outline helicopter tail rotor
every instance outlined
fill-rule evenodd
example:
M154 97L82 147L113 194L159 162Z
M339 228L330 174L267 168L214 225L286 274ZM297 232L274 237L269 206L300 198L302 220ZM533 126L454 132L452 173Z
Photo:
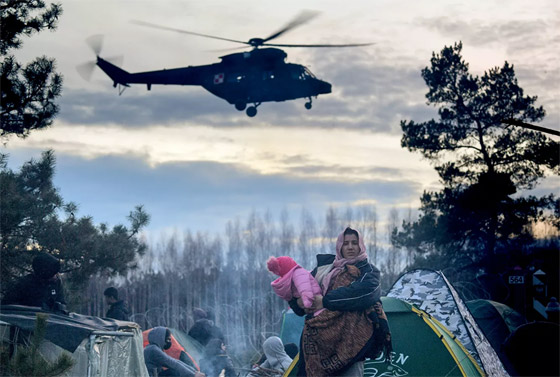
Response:
M92 75L95 68L98 64L100 52L102 51L104 35L94 35L87 38L86 42L98 59L95 61L90 61L77 66L76 69L82 78L87 81L90 81ZM123 56L122 55L103 59L117 66L121 66L123 62Z
M99 35L94 35L87 38L86 42L91 49L95 54L97 56L99 56L102 50L103 45L104 35L98 34Z

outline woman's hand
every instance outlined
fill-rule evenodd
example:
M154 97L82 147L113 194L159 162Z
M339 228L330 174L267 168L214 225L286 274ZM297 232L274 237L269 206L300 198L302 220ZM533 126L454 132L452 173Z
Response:
M314 297L313 305L312 307L313 311L315 311L323 309L323 296L321 295L317 295L315 296Z

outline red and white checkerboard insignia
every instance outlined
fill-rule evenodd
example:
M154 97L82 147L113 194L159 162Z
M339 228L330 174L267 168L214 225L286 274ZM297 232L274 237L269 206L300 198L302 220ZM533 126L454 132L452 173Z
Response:
M224 82L224 73L219 73L214 76L214 84L220 84Z

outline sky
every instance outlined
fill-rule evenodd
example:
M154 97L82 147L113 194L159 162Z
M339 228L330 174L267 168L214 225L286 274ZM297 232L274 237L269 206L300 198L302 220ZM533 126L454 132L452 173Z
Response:
M38 159L42 151L53 148L58 162L54 181L64 199L79 204L79 214L112 225L126 222L126 216L137 205L143 205L152 218L146 234L157 235L176 230L222 233L228 220L243 219L252 211L270 211L277 219L284 208L296 226L303 207L322 220L328 207L340 208L360 204L376 205L381 226L392 207L404 212L418 207L422 191L439 189L438 177L428 161L400 147L400 120L426 121L436 116L436 110L425 103L427 88L419 72L441 48L463 41L463 56L476 76L507 61L514 66L519 83L527 95L538 96L548 115L540 126L560 129L560 6L557 1L494 0L474 1L277 1L166 1L98 0L61 1L64 13L55 32L46 31L26 39L16 55L22 63L41 55L54 58L65 79L59 114L50 129L33 132L27 139L9 138L1 150L9 155L9 166L16 169L31 158ZM319 78L332 83L332 93L314 99L311 111L304 108L305 99L261 105L254 119L198 86L153 86L149 93L143 85L129 87L120 97L109 78L98 69L88 83L78 73L75 67L96 58L84 40L93 35L104 34L102 57L123 56L122 69L137 72L215 63L236 44L143 27L129 22L137 20L190 31L241 40L272 35L305 9L320 12L316 18L274 40L279 43L374 43L366 47L339 49L286 49L288 61L305 65ZM556 176L540 183L536 193L559 192L560 180Z

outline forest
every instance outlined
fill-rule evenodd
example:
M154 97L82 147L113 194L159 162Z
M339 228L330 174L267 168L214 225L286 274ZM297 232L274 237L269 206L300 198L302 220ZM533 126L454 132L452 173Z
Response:
M149 245L144 256L138 260L137 268L128 272L126 276L112 278L102 274L90 280L85 301L79 311L85 314L103 316L106 308L103 303L103 292L108 286L115 285L124 299L128 302L133 313L133 320L145 328L162 325L187 331L193 323L192 308L199 307L213 313L216 323L225 332L230 352L248 357L256 353L267 336L279 334L283 311L289 309L288 304L274 294L269 284L277 277L266 269L266 260L271 256L290 255L304 268L311 269L315 266L315 255L321 253L333 253L336 238L345 226L351 225L363 233L370 261L382 270L382 286L386 290L404 269L406 261L413 257L402 250L390 246L386 231L398 225L400 212L392 208L384 230L378 229L380 223L375 205L360 205L339 209L331 207L320 219L303 207L299 219L292 221L285 210L277 219L268 211L264 212L252 211L246 219L236 219L228 222L223 235L186 231L160 237L157 241L143 240Z

